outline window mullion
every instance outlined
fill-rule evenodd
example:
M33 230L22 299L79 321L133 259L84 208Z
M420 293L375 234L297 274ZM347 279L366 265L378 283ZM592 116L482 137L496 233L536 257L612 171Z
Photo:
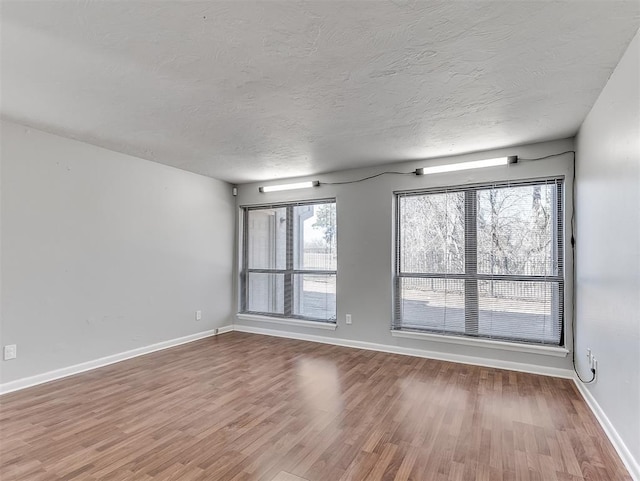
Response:
M291 317L293 312L293 260L293 247L294 215L294 209L293 205L288 205L286 209L286 270L284 280L284 315L287 317Z
M402 238L401 233L401 218L402 198L399 196L396 197L395 224L395 238L396 242L395 261L395 270L394 287L395 291L394 300L394 313L392 323L392 329L402 329L402 324L403 314L402 309L403 305L402 300L402 283L400 275L402 271L401 258L401 252L404 247L401 242Z
M551 296L551 305L552 321L554 324L554 330L560 331L560 343L564 345L564 331L562 327L563 323L564 306L562 304L563 296L559 290L564 288L562 278L564 274L563 241L563 235L562 231L563 227L562 194L562 184L555 182L555 187L552 191L552 247L552 274L561 278L558 285L558 290L553 289Z
M478 298L477 261L477 196L475 190L465 190L465 273L467 277L465 281L465 334L474 336L478 335L478 319L479 315Z
M249 246L248 248L249 218L249 213L247 209L244 209L243 213L242 236L242 264L240 280L240 291L242 295L240 297L240 308L241 312L245 312L247 310L249 293L248 284L248 270L249 266L248 261L248 254Z

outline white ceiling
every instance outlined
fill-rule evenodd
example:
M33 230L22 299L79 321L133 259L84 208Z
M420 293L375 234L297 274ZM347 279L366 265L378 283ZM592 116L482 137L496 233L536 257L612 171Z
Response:
M604 1L591 2L501 1L413 2L399 1L266 1L48 1L2 1L2 116L13 121L115 150L232 182L245 182L318 173L399 160L426 158L567 137L574 135L640 24L640 2Z

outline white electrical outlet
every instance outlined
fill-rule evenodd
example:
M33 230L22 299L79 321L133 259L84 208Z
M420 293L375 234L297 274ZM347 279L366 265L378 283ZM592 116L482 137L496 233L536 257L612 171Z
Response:
M351 323L352 325L352 318L351 314L346 314L345 319L346 324L350 325Z
M591 364L592 356L592 350L589 348L587 348L587 358Z
M14 345L8 345L4 346L4 360L8 360L15 359L17 356L17 345L13 344Z
M198 321L202 319L202 312L201 310L197 310L195 316L196 321Z

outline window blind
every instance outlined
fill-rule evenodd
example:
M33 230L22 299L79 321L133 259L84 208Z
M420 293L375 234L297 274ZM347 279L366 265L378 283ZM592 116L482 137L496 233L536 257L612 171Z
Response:
M397 193L395 300L394 329L424 331L442 334L555 345L563 345L564 279L563 246L563 178L553 178L514 182L463 186Z
M336 319L337 236L335 199L317 201L243 207L243 240L241 286L241 312L280 317L332 322Z

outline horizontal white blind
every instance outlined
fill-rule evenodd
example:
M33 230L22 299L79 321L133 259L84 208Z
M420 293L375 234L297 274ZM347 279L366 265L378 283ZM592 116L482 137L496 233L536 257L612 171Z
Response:
M558 178L511 183L489 184L397 193L397 219L395 301L394 329L420 330L445 334L556 345L563 343L563 211L563 180Z

